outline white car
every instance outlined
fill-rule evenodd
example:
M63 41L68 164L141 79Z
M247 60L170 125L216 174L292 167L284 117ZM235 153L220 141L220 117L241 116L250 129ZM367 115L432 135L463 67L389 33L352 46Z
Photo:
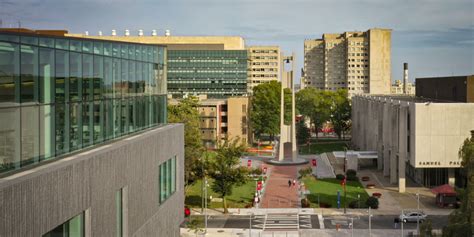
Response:
M404 222L404 223L411 222L415 222L419 221L421 223L426 220L427 216L426 214L421 211L408 211L399 216L400 220Z

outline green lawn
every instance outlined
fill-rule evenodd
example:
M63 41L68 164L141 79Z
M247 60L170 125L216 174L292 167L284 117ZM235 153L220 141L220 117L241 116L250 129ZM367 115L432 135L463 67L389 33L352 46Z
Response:
M310 190L310 193L307 197L311 203L311 207L318 207L318 195L320 203L325 203L330 204L332 208L337 208L337 192L339 189L341 196L341 208L345 207L344 206L344 195L343 188L341 185L341 181L336 179L317 179L313 177L305 177L303 181L307 189ZM346 189L347 195L347 206L352 201L357 200L357 195L360 194L360 202L362 207L366 200L369 196L359 181L347 181Z
M234 188L230 196L226 197L228 206L228 208L243 208L248 204L252 203L256 187L255 181L251 180L245 184L241 186ZM187 189L185 200L185 204L191 207L201 207L201 188L202 182L198 181L192 186ZM222 208L223 206L222 202L211 202L207 201L210 208ZM208 187L208 196L217 197L221 197L212 191L210 187ZM208 182L211 183L212 179Z
M344 148L347 148L346 142L334 142L330 143L322 143L310 144L310 149L306 144L299 147L300 153L301 154L318 154L335 151L344 151Z

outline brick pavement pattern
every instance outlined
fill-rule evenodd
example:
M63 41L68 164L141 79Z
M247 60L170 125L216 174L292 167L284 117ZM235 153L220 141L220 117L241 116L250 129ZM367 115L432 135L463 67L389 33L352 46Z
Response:
M297 176L298 166L269 166L272 170L267 182L262 200L260 207L263 208L298 208L299 206L298 183L294 186L288 187L288 180L297 180Z

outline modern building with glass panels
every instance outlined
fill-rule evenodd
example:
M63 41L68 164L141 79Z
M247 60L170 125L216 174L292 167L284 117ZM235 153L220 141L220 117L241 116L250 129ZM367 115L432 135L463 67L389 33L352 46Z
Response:
M190 95L207 95L208 98L225 98L233 96L243 96L247 95L247 50L169 50L167 63L168 67L168 93L175 98L180 98L187 94Z
M0 29L0 236L149 236L151 232L156 236L179 236L179 224L182 220L183 200L183 125L167 124L166 117L167 90L166 47L158 45L118 42L64 36L66 31L35 31L23 29ZM159 212L167 213L167 219L160 218Z

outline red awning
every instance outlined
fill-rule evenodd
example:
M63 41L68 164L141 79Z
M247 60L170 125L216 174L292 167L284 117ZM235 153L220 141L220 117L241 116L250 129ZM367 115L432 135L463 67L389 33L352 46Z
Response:
M454 188L447 184L445 184L440 186L439 186L432 189L431 190L432 193L437 194L456 194L456 190L455 192Z

